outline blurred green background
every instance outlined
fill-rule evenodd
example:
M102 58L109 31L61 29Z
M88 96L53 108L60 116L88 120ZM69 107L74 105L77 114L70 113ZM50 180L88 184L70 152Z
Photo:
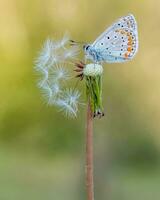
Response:
M40 92L36 86L36 75L33 69L34 60L46 37L61 38L66 29L75 40L91 42L114 21L118 18L129 13L133 13L137 19L139 30L139 52L132 62L121 64L106 64L103 80L103 100L106 116L100 120L95 120L94 144L95 154L95 199L106 200L156 200L160 199L160 164L159 159L160 151L160 69L158 61L160 54L160 1L154 0L83 0L0 0L0 6L0 200L73 200L80 200L85 199L85 176L84 171L85 157L85 108L82 108L76 121L66 119L52 107L47 107L41 97ZM84 90L84 84L80 87Z

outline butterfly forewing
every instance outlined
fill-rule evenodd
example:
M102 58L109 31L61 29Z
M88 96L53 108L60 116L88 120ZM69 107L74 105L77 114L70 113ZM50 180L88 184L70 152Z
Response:
M103 61L110 62L124 62L133 58L137 51L138 47L138 39L137 26L136 21L133 15L129 15L121 18L111 26L103 33L96 40L92 45L93 48L97 51L101 53L102 59Z

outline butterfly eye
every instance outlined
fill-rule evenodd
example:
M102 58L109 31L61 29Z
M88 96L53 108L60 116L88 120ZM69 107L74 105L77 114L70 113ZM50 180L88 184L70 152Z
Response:
M85 50L88 50L89 49L89 45L87 45L86 47L85 45Z
M84 45L83 48L86 52L90 46L91 45Z

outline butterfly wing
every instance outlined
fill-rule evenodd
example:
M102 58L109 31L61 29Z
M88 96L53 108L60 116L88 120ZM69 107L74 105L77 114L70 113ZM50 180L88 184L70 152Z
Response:
M101 56L103 61L112 63L117 62L124 62L133 58L136 53L138 49L138 41L137 24L135 19L133 15L131 15L131 14L121 18L118 20L103 33L100 35L92 45L92 46L95 50L95 51L99 52Z

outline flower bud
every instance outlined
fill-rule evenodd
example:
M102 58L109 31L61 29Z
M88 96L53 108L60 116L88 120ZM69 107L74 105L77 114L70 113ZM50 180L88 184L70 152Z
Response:
M100 75L103 73L103 69L102 65L97 64L93 63L89 63L91 64L87 64L84 68L83 70L83 74L86 76L93 76L91 77L95 76Z

